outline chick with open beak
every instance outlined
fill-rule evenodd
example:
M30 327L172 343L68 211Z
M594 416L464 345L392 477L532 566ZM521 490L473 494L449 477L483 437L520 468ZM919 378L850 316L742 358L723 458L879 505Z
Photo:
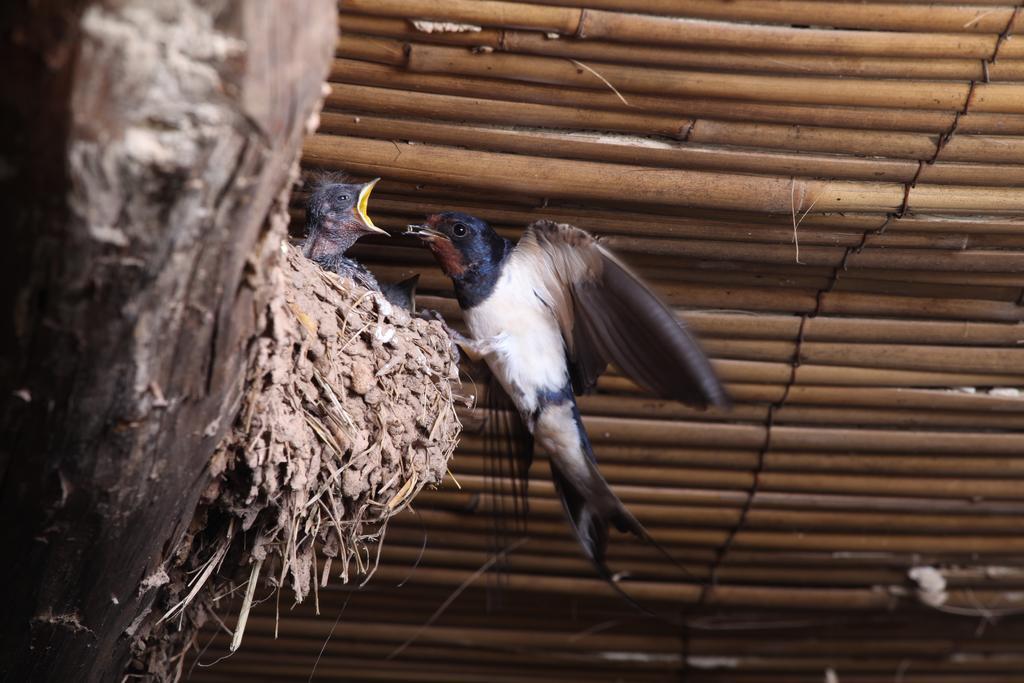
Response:
M304 255L318 262L344 254L359 238L369 234L389 234L374 224L366 212L369 197L373 188L380 179L376 178L364 184L325 182L315 188L309 199L307 211L307 236L303 246Z
M344 254L361 237L371 234L389 234L374 224L367 213L367 205L371 191L381 178L377 178L363 184L336 182L323 182L316 187L310 196L307 208L307 235L303 245L303 254L325 269L336 273L340 276L350 278L368 289L380 290L375 278L365 267Z

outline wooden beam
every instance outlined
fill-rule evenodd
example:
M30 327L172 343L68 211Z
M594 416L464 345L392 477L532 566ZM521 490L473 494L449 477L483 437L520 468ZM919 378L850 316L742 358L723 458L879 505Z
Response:
M284 236L282 221L266 217L287 188L308 119L319 100L335 37L335 8L331 0L308 0L271 7L236 0L214 4L182 0L170 11L156 11L143 0L114 3L17 2L4 7L6 51L17 59L3 98L16 114L2 143L7 171L3 193L12 247L2 252L7 317L16 310L16 325L2 329L0 420L0 540L5 548L0 665L6 679L24 681L117 681L151 621L164 566L192 517L214 446L232 423L256 313L265 303L271 269Z

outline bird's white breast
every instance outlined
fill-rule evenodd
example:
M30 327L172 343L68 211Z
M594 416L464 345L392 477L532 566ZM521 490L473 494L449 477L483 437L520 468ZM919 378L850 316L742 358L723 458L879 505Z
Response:
M532 261L517 249L507 260L491 296L465 313L467 324L475 340L488 340L492 351L485 359L523 414L530 414L537 406L537 393L558 390L567 384L568 376L563 339L556 318L544 301L546 294L541 283L531 269Z

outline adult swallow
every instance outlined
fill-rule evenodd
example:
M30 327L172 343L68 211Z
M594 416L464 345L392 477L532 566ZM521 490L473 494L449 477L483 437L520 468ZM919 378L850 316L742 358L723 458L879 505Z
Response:
M592 390L600 374L612 362L654 395L699 407L729 407L729 398L702 350L685 326L659 298L613 254L588 233L572 226L543 220L531 224L516 244L502 237L484 221L463 213L446 212L429 217L426 224L409 226L409 233L424 240L451 281L471 337L459 340L470 356L482 358L514 405L530 436L547 451L554 482L572 530L595 569L619 592L604 561L609 525L632 533L661 550L609 486L600 472L574 396ZM523 451L532 454L532 441Z
M307 235L303 244L303 254L324 268L344 278L350 278L368 289L380 291L377 280L369 270L344 253L363 236L371 234L389 234L374 224L367 213L367 205L371 191L381 178L377 178L363 184L358 184L330 181L322 182L314 188L307 205Z

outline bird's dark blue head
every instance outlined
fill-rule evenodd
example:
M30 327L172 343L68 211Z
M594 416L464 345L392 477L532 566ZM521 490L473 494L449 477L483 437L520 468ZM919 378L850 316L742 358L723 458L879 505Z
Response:
M407 234L416 236L425 241L443 270L453 281L460 304L464 309L472 307L487 297L493 289L500 274L501 266L511 249L511 243L499 235L487 222L468 214L456 212L443 212L429 217L424 225L410 225Z
M323 262L341 256L362 236L375 233L388 235L386 231L374 225L367 213L367 205L370 193L380 178L364 184L342 182L326 179L314 187L307 206L307 236L303 246L304 255L313 260Z

